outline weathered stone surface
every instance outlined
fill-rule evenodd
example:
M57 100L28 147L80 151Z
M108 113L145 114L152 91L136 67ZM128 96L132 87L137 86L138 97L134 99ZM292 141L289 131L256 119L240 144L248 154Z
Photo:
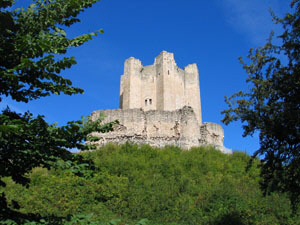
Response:
M101 139L95 143L101 146L109 142L124 143L128 141L139 144L148 144L154 147L162 147L166 145L174 145L186 149L196 146L205 145L213 145L223 151L223 143L224 133L222 128L220 125L212 123L205 123L199 127L196 116L192 108L186 106L181 109L173 111L152 110L146 111L142 109L127 109L123 110L119 109L111 110L99 110L92 113L91 119L96 120L102 112L106 116L103 122L104 123L116 120L119 120L120 124L114 127L114 131L107 133L92 133L92 135Z
M223 152L231 154L231 150L226 149L223 144L224 136L224 131L220 125L213 123L206 123L202 124L200 94L198 69L196 64L189 65L183 70L178 67L175 62L173 53L163 51L155 60L154 64L149 66L143 66L140 60L131 57L125 61L124 69L124 73L121 77L120 94L120 109L108 110L99 110L92 113L91 119L96 120L101 113L106 114L103 123L119 120L119 124L114 127L114 131L107 133L92 133L91 135L99 137L98 145L101 146L109 142L113 142L121 144L128 141L139 144L148 144L155 147L163 147L166 145L174 145L186 149L196 146L205 145L211 145L215 146Z
M197 65L193 64L186 66L183 70L176 65L173 53L162 51L159 56L156 57L153 65L143 66L141 61L132 57L126 60L124 66L124 73L121 77L120 94L120 109L126 109L141 108L145 111L150 110L158 110L173 111L181 108L185 106L190 106L194 109L199 125L202 123L201 108L200 94L199 77Z

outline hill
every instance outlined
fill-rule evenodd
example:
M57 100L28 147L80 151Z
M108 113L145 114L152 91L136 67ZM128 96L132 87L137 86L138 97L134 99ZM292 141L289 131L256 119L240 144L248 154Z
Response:
M259 161L255 159L252 166L247 173L245 169L251 157L241 152L235 152L231 155L226 155L210 147L193 148L189 151L182 150L176 147L154 148L147 145L137 146L128 143L120 146L109 144L97 151L80 153L86 160L90 160L91 164L80 164L72 167L68 162L59 161L49 170L42 168L35 168L28 176L32 179L29 188L25 188L6 178L8 184L4 190L8 199L9 204L13 208L14 204L12 200L17 201L20 207L17 211L24 214L32 213L48 220L54 219L63 224L71 220L68 224L126 224L167 224L172 225L199 224L300 224L299 214L291 216L290 204L285 195L277 193L264 197L259 188ZM148 220L140 220L144 218Z

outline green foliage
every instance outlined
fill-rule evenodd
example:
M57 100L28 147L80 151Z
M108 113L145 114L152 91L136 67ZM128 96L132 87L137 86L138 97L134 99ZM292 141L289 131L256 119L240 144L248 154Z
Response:
M54 161L57 157L65 159L70 158L71 153L60 148L57 142L61 143L59 135L53 135L51 127L44 121L42 117L32 118L32 114L26 113L22 116L14 112L12 112L7 109L0 115L0 123L9 127L16 126L19 132L11 131L0 131L0 152L1 162L0 177L11 176L14 181L25 185L29 180L23 176L33 168L42 165L49 166L49 161Z
M87 148L84 143L87 139L88 135L93 131L106 132L112 129L113 123L102 125L101 122L103 117L95 121L91 121L88 117L83 120L70 122L65 126L59 127L55 125L50 125L44 120L42 116L33 117L31 113L28 112L23 115L12 112L7 108L0 116L0 123L4 129L0 129L0 186L5 186L6 184L2 178L9 177L17 183L28 186L30 179L27 174L35 167L55 168L60 169L72 174L76 175L76 177L89 177L93 176L93 165L92 161L85 160L79 155L72 154L68 149L75 148L82 149ZM3 192L0 197L0 204L1 208L0 215L0 220L4 218L12 218L16 216L7 206L7 201ZM18 204L15 202L12 208L18 208ZM34 213L33 209L30 213Z
M290 204L286 196L281 194L273 194L264 198L259 188L259 160L253 160L253 165L247 173L245 169L250 159L245 153L236 152L231 155L225 155L213 148L203 147L185 151L175 147L166 147L162 149L151 148L147 145L139 146L128 143L120 146L110 144L96 151L78 153L86 160L92 160L94 165L88 176L78 176L67 168L57 167L50 170L36 167L29 175L31 182L28 189L15 183L11 178L5 178L8 205L12 208L14 199L18 202L21 208L16 211L25 215L31 212L44 218L51 216L65 222L90 216L87 220L92 224L167 224L171 225L198 224L299 224L299 213L291 216ZM140 220L145 217L149 220Z
M62 92L69 95L80 93L84 93L82 89L73 86L71 81L59 75L61 71L69 68L76 63L74 57L55 57L56 54L63 55L72 47L77 47L90 40L99 33L104 33L101 29L95 32L85 34L72 38L68 38L64 29L80 21L77 16L81 12L99 0L33 0L27 9L20 9L12 10L8 7L15 1L0 1L0 69L0 100L2 95L10 96L13 100L27 102L30 100Z
M74 173L83 171L83 167L89 166L85 164L74 165L73 162L80 159L81 157L72 154L67 150L73 148L84 149L85 147L84 142L92 131L105 132L112 130L112 123L101 125L102 118L93 122L89 119L69 122L66 126L58 127L54 125L50 125L40 116L33 118L31 113L26 113L23 115L12 112L7 108L0 116L0 123L12 129L10 130L0 130L0 157L1 161L0 178L3 177L10 176L16 182L24 185L28 183L28 179L24 175L34 168L34 167L41 166L48 168L60 159L67 161L63 163L63 166L71 168ZM15 131L15 127L17 128L17 132Z
M273 14L273 20L278 24L282 24L284 32L279 37L281 45L277 46L272 43L272 33L269 41L262 47L257 48L256 50L250 49L250 53L247 57L250 62L248 63L240 59L242 64L248 75L247 81L251 86L250 92L239 92L226 99L230 109L222 111L225 115L223 122L226 124L239 119L243 122L244 136L250 135L259 130L260 148L254 154L254 158L258 155L263 156L263 160L261 172L262 179L261 186L266 194L276 191L284 192L288 193L294 209L300 201L300 171L299 167L300 161L300 60L300 0L293 0L291 6L293 10L292 13L287 13L284 18L280 19Z
M70 95L84 92L81 88L73 87L71 81L59 75L61 71L69 68L76 63L75 57L63 57L71 47L78 47L104 31L101 30L71 38L67 36L65 29L80 21L78 18L78 14L99 0L31 0L27 9L23 8L12 10L14 2L13 0L0 1L0 91L0 102L3 96L8 96L17 101L25 102L52 94L58 94L62 93ZM41 115L34 118L32 114L28 112L22 115L5 109L0 116L0 186L6 186L3 177L11 177L14 181L23 185L28 185L29 181L27 173L36 166L60 168L82 177L88 177L92 175L92 163L84 160L80 156L71 154L68 150L74 148L80 149L87 148L93 148L92 142L97 140L90 140L87 135L93 131L104 132L111 130L114 123L100 125L101 119L92 122L89 118L77 121L71 121L65 126L59 127L55 125L49 125ZM12 218L19 218L24 221L29 218L37 219L39 215L21 215L8 208L4 191L0 197L0 220ZM90 141L90 145L84 145L84 141ZM15 201L13 208L19 208Z

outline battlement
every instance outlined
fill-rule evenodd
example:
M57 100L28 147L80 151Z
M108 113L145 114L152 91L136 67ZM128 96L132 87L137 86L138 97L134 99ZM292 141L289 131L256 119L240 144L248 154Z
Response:
M179 109L185 106L191 106L195 113L199 124L202 124L199 78L198 69L196 64L187 65L183 70L177 66L174 58L174 54L163 50L155 59L153 65L143 66L140 60L131 57L124 62L124 73L121 77L120 98L120 109L129 109L140 108L146 111L149 110L166 110L171 111Z

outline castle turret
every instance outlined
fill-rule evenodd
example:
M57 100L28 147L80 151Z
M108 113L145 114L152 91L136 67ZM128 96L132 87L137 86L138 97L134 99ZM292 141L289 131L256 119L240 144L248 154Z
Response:
M200 95L199 76L198 69L196 64L191 64L187 66L186 66L184 70L185 78L185 88L184 86L185 94L185 105L190 106L192 107L195 113L199 123L199 126L202 122L201 103Z
M141 108L141 97L140 99L142 86L141 83L141 73L142 65L140 60L133 58L135 57L131 57L125 61L124 66L124 73L121 77L120 94L120 108L124 109L135 108Z
M175 97L174 78L174 71L177 66L175 62L173 53L169 53L165 51L162 51L158 57L156 57L155 62L154 64L156 68L157 84L157 91L156 95L157 101L157 110L163 110L172 111L176 109Z

